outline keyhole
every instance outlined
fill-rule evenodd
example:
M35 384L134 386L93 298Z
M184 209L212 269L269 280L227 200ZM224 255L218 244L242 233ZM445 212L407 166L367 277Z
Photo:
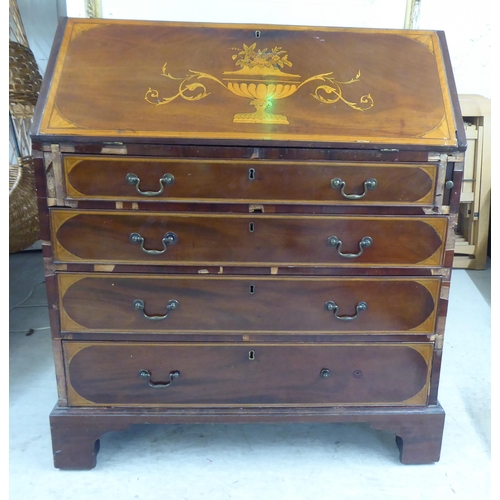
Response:
M254 180L255 178L255 170L254 168L250 168L248 172L248 176L250 180Z
M258 30L256 31L255 32L255 36L256 38L260 38L261 34L262 33Z
M250 350L249 353L249 360L255 360L255 352L254 350Z
M254 285L250 285L249 289L249 293L252 294L256 293L255 292L255 287Z
M254 231L254 224L255 223L251 222L249 224L249 232L253 233Z

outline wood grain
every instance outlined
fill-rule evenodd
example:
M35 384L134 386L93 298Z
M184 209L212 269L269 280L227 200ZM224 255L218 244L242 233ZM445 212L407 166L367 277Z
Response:
M197 160L172 160L157 158L121 158L101 156L64 156L64 167L67 198L93 200L189 201L198 203L209 202L231 202L246 203L257 202L279 204L294 203L324 205L337 204L356 205L432 205L434 198L437 165L430 164L403 164L371 163L281 162L222 160L217 161ZM345 195L364 195L360 200L350 200L341 195L341 189L334 189L330 181L340 177L346 184L344 189ZM140 180L139 189L144 192L160 193L155 196L140 194L135 185L126 183L128 173L134 173ZM165 174L173 175L175 180L173 184L161 187L160 180ZM364 182L375 178L378 186L372 190L365 190Z
M282 407L257 408L251 407L223 408L132 408L128 407L122 408L112 407L98 408L79 407L63 408L56 406L51 413L50 418L55 467L68 470L83 469L91 469L96 466L96 456L99 449L99 438L107 432L124 430L134 424L148 424L267 423L324 423L357 422L368 423L371 427L396 434L401 462L405 464L421 464L439 461L445 416L443 408L439 404L430 406L377 407L373 406L341 407L337 406L292 408ZM391 450L386 450L388 460L391 460Z
M289 405L368 404L423 405L427 399L430 361L432 357L432 344L339 344L321 345L199 344L84 343L64 342L70 405L114 405L145 406L194 405L199 407L213 405ZM180 377L162 389L150 387L147 380L138 375L144 369L150 371L152 383L166 382L171 371L179 371ZM320 374L323 369L330 369L330 376L324 379ZM251 350L255 359L248 357Z
M135 22L104 20L69 20L62 42L40 128L35 137L63 134L80 137L155 138L163 140L243 141L265 144L289 141L312 143L341 143L381 145L457 146L455 123L440 40L437 33L428 31L412 32L401 30L357 30L328 28L240 25L223 25ZM261 78L268 83L301 81L304 85L292 96L272 101L272 111L287 116L289 124L257 123L232 123L235 114L255 111L249 100L232 93L225 88L231 78L238 80L241 76L227 73L241 69L232 61L233 47L240 50L255 43L257 50L267 47L282 47L293 66L282 68L281 76ZM181 78L199 71L214 78L188 81L205 85L205 97L191 102L180 97L165 105L156 106L147 102L145 96L149 89L159 93L159 100L176 95L180 81L170 81L165 75ZM342 95L333 105L310 96L327 84L325 78L314 80L314 76L327 74L336 79L336 95ZM374 106L365 111L359 111L354 106L362 107L366 96L373 98ZM202 95L199 87L187 91L187 97ZM99 113L88 114L89 107L99 107ZM256 29L260 32L260 39L255 38ZM165 62L168 68L161 73Z
M59 402L50 416L55 467L66 469L94 468L100 435L138 423L362 422L396 434L402 463L429 463L439 460L445 414L437 400L463 158L466 142L445 38L443 32L250 25L70 19L60 23L31 132L36 159L37 183ZM229 85L251 86L256 93L281 85L290 88L304 84L284 98L236 95ZM124 180L128 172L138 175L142 191L159 191L161 176L170 172L176 180L157 196L145 197ZM145 250L162 250L161 238L170 230L179 238L160 255L147 254L129 240L132 232L141 233ZM377 178L377 187L358 200L346 200L330 181L341 177L347 194L362 194L366 179ZM331 235L341 239L343 253L357 254L361 238L370 236L374 243L355 258L345 258L327 241ZM152 388L138 371L149 369L153 383L166 382L172 369L181 372L168 388ZM324 307L327 300L338 304L338 316L355 316L356 305L365 300L369 308L345 322ZM261 62L254 67L234 64L254 50ZM273 47L281 47L270 73L262 70ZM180 304L163 321L147 318L162 315L171 298ZM144 314L132 306L137 298L145 302ZM321 377L322 369L330 369L330 378ZM447 180L455 182L451 190L444 187Z
M61 262L164 264L219 265L244 264L250 266L280 266L284 265L361 267L366 266L441 266L447 223L446 217L425 218L405 217L278 216L262 214L242 215L204 214L171 214L127 211L101 212L62 210L51 210L55 260ZM176 233L178 242L168 246L162 255L150 255L143 251L140 244L132 244L129 240L131 233L138 233L144 240L144 250L162 251L162 238L169 232ZM357 258L347 258L340 255L338 249L327 242L330 236L337 236L342 242L342 253L356 254L360 251L359 242L368 235L374 243Z
M384 333L410 332L414 334L434 333L440 285L440 278L405 279L401 278L315 278L209 277L149 276L59 274L62 331L115 332L162 332L227 334L244 332L297 334ZM166 306L169 300L178 300L179 307L161 321L145 319L142 311L134 309L133 304L136 299L144 301L146 314L150 316L164 316L167 311ZM338 320L324 305L333 300L338 306L337 316L356 316L356 305L364 301L368 306L367 311L360 311L355 320Z

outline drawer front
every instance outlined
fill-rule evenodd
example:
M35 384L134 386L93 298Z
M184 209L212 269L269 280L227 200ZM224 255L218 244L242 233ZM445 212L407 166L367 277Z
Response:
M440 285L440 278L325 278L199 277L59 274L61 325L63 331L117 332L188 333L228 334L245 332L262 333L321 333L326 334L347 333L402 333L429 334L434 332Z
M437 171L437 164L359 164L353 163L309 162L218 160L185 160L102 157L66 156L64 162L66 194L69 199L156 200L203 202L261 202L315 204L348 204L433 205Z
M69 404L73 406L173 406L177 405L214 406L246 405L265 406L309 405L318 406L335 404L354 405L425 405L427 400L433 344L421 343L324 344L320 345L306 344L212 344L107 343L63 342L68 388Z
M277 266L284 265L357 267L362 266L401 266L438 267L442 262L447 223L446 217L301 216L196 214L122 211L86 211L55 209L51 211L55 261L60 262L119 263L148 264Z

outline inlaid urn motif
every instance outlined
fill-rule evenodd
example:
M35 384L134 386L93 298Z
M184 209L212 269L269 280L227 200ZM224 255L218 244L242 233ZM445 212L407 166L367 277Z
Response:
M146 101L157 106L167 104L180 97L188 101L197 101L211 94L200 80L213 80L235 95L249 99L256 111L234 114L233 123L289 124L288 118L284 115L271 113L274 101L292 96L304 85L313 81L321 81L325 83L317 86L310 96L325 104L333 104L341 101L354 110L365 111L373 107L374 101L370 94L364 95L360 98L358 103L345 99L342 92L342 86L349 85L360 81L361 75L360 70L350 81L337 81L331 72L315 75L301 81L301 75L284 72L285 67L292 67L292 63L288 58L287 52L280 47L257 49L257 42L250 45L243 44L243 49L232 48L239 52L231 57L241 69L230 71L224 71L222 80L209 74L192 70L183 77L175 77L167 72L167 62L162 69L162 75L172 80L179 80L178 93L172 96L160 98L158 90L149 88L145 96Z

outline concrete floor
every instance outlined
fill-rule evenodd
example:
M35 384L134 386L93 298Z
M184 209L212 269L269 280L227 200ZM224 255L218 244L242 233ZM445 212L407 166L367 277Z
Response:
M10 255L10 308L27 297L34 286L32 297L10 313L10 498L14 500L105 500L260 499L315 500L324 499L443 500L450 499L485 500L490 498L490 271L453 271L440 389L440 401L447 413L441 460L434 465L404 466L399 463L394 435L359 424L271 425L204 425L134 426L125 432L104 434L96 468L91 471L60 471L53 468L48 416L56 401L56 390L46 307L35 307L46 303L41 252L33 251Z

